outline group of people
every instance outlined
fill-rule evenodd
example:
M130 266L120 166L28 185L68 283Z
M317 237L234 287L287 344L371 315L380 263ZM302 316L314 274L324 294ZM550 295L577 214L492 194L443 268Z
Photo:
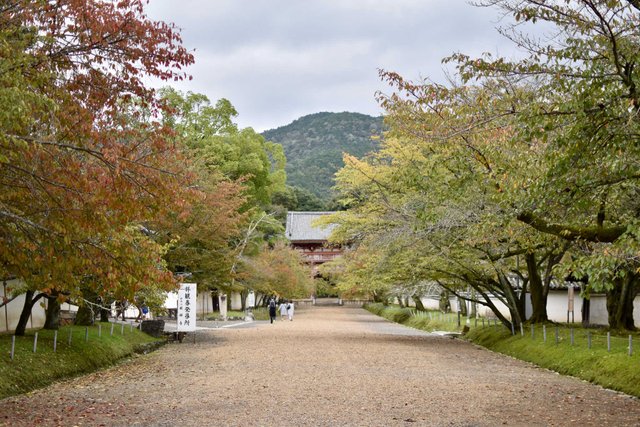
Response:
M269 310L270 322L272 323L276 320L277 314L278 309L281 316L281 320L285 320L287 318L292 322L295 309L293 301L289 301L283 300L278 307L276 301L273 297L269 303Z

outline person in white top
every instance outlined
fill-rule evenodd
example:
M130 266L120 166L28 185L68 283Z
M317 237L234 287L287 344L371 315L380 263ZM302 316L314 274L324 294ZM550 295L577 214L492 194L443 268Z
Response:
M293 301L290 301L287 305L287 312L289 320L291 321L293 320L294 310L295 310Z
M279 309L281 316L281 320L284 320L287 315L287 305L285 301L284 301L279 305Z

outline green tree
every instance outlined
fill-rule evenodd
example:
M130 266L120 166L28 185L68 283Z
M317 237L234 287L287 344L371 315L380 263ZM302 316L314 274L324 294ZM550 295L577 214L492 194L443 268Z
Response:
M247 209L258 206L264 209L270 204L272 195L285 189L286 175L284 171L286 160L281 146L267 141L250 127L239 130L233 120L237 113L234 107L225 99L220 100L212 107L209 100L205 95L191 93L183 94L171 88L163 88L162 93L163 97L172 108L172 114L166 116L165 122L176 130L177 134L189 150L189 154L196 160L199 166L211 172L217 172L231 181L243 180L247 199Z
M265 241L273 245L283 233L283 226L264 211L272 207L272 198L285 190L285 159L281 146L268 142L250 128L239 130L233 121L236 111L227 100L220 100L213 107L205 95L190 93L184 94L166 87L162 92L164 98L172 108L171 113L166 115L165 120L176 132L178 138L186 148L186 154L193 162L193 174L199 178L198 183L200 188L209 188L213 197L207 206L202 205L193 209L188 219L188 231L166 229L165 241L172 239L174 234L181 235L171 246L167 257L173 268L188 271L201 283L206 284L208 288L229 291L239 291L245 295L248 291L238 279L244 262L261 251Z
M588 291L607 291L610 327L634 329L632 300L638 292L636 244L638 237L638 176L635 165L640 154L638 147L640 99L638 88L640 77L637 67L640 56L639 30L640 4L635 1L600 1L584 0L562 3L531 1L493 1L485 3L500 8L519 22L533 23L545 22L555 31L554 38L538 40L508 29L513 39L530 54L522 61L512 61L487 55L479 59L456 54L449 59L457 62L461 77L486 82L508 78L536 85L540 95L512 111L514 117L514 138L542 151L540 166L545 173L529 185L528 200L518 204L518 219L538 231L564 239L572 243L573 262L561 270L579 278L588 278Z

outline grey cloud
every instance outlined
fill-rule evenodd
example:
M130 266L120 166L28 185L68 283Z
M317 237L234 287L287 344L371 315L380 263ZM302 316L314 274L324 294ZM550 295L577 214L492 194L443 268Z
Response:
M240 113L239 124L260 130L286 124L300 115L320 111L355 111L377 115L380 111L374 100L375 91L388 89L378 80L377 69L382 68L400 72L409 78L430 77L438 81L443 79L441 58L459 50L476 55L486 51L506 53L513 48L493 30L497 14L492 10L475 8L460 0L259 0L185 0L178 3L173 0L151 1L148 11L151 18L174 22L183 29L184 45L195 50L196 64L190 70L195 80L177 85L181 89L204 93L214 101L222 96L230 99Z

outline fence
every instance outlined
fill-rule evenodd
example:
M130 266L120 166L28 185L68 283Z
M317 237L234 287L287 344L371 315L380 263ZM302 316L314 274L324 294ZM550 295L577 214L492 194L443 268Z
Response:
M440 323L456 325L459 327L465 324L469 323L475 326L496 325L500 324L496 318L477 317L471 318L463 315L459 312L452 312L446 313L439 311L424 311L412 310L412 316L427 318L431 321L436 321Z
M373 301L372 300L362 299L340 299L339 302L340 305L352 306L356 306L360 307L366 304L372 303Z
M623 337L612 335L610 331L599 333L595 331L556 325L536 325L532 324L527 326L521 325L515 331L512 325L511 334L514 335L527 336L532 340L551 345L567 345L573 347L581 347L596 350L605 350L610 353L617 353L624 352L630 357L634 355L634 336L630 334ZM504 326L500 323L495 322L493 323L487 323L487 326Z
M116 334L124 335L126 333L142 327L142 323L135 326L132 322L128 324L122 323L114 323L104 324L100 323L96 326L88 327L71 326L58 330L41 330L34 333L33 338L30 336L21 336L11 335L8 341L9 351L9 358L11 362L17 357L16 348L24 349L26 344L35 353L45 351L51 351L55 354L59 349L70 348L79 340L84 343L101 338L103 334L112 336Z
M557 345L581 346L591 349L605 349L609 352L625 352L632 357L634 353L634 335L629 335L622 337L613 335L609 332L598 333L594 331L553 325L532 325L526 327L522 325L516 328L512 325L511 332L512 336L518 334L522 336L529 335L531 339L537 340L547 343ZM412 311L413 316L427 318L432 321L459 327L465 324L469 323L476 327L505 327L497 318L469 318L462 316L458 313L448 313L428 311L419 311Z

